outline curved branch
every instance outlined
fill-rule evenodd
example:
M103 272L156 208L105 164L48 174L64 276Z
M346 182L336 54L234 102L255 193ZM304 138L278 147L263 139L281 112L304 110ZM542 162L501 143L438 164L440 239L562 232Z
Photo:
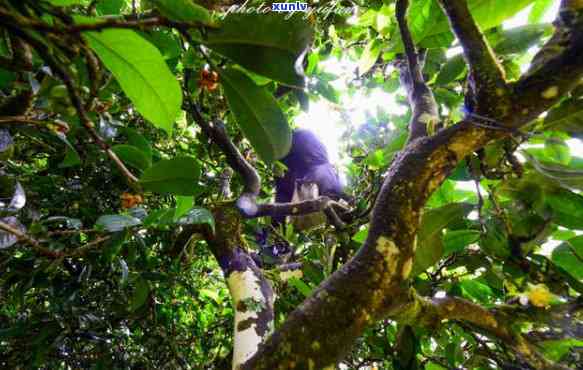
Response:
M228 136L224 124L218 120L210 124L203 116L199 108L195 103L190 102L190 111L196 122L207 136L218 146L225 155L228 163L233 169L236 172L243 178L243 182L245 187L244 192L250 196L255 197L259 194L261 187L261 179L255 168L246 160L238 149Z
M505 114L504 110L506 106L500 103L501 99L508 99L510 95L510 90L507 85L503 68L498 62L494 53L473 18L468 7L467 0L439 0L440 5L446 14L452 29L463 49L463 55L469 69L470 90L472 102L470 107L476 113L490 118L497 119Z
M455 297L444 297L446 298L419 299L420 307L417 307L417 323L434 325L446 320L453 320L467 323L496 338L502 341L512 348L516 354L525 360L531 365L538 369L564 369L564 367L550 362L544 358L531 343L529 343L521 334L511 330L513 320L510 316L494 311L490 311L477 304Z
M433 129L436 125L439 119L437 105L433 93L424 80L422 72L423 62L420 58L417 52L409 29L407 24L406 15L409 4L409 0L398 0L396 6L396 15L406 55L406 62L402 61L397 64L400 71L400 76L401 84L407 89L408 100L412 110L412 117L409 126L409 142L420 137L427 136L428 132L433 133Z

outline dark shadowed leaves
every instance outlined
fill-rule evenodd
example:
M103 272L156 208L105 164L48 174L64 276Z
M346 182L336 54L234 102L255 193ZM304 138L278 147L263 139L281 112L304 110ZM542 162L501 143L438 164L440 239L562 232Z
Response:
M244 67L252 71L287 85L301 87L305 84L301 64L297 62L300 57L312 40L313 32L311 27L301 15L293 16L287 20L284 14L269 13L267 14L231 14L225 18L220 28L216 30L210 30L204 44Z
M134 146L121 144L123 145L116 145L111 148L122 161L127 164L135 168L143 171L144 170L151 166L151 161L146 154Z

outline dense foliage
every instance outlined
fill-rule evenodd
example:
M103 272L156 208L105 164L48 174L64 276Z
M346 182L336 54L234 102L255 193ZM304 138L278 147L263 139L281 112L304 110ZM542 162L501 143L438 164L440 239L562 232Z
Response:
M228 171L225 155L197 125L197 117L223 123L231 139L263 178L260 200L271 201L274 177L283 171L279 160L289 151L294 118L318 102L341 114L341 157L353 203L350 222L341 230L328 225L299 233L289 226L272 232L267 244L286 241L296 250L288 262L302 262L304 276L285 280L266 270L277 294L275 326L359 249L367 234L371 209L390 164L406 143L411 113L394 62L403 48L395 17L394 1L346 1L333 5L351 12L316 12L308 17L267 14L225 14L230 4L169 0L132 1L126 0L1 0L0 13L0 368L178 368L209 369L229 367L232 353L233 308L221 268L209 250L202 232L183 242L181 231L191 226L214 229L213 210L232 194L235 199L243 190L243 178ZM549 359L575 368L583 362L583 327L580 296L583 289L583 158L580 149L583 130L583 84L539 119L465 158L426 203L410 284L421 296L457 296L489 308L511 312L516 321L507 325L525 336ZM437 327L403 325L389 318L370 327L341 362L342 368L359 369L528 368L505 344L462 321L448 321ZM416 44L427 51L423 75L436 96L441 122L433 131L452 125L462 118L468 71L445 15L435 0L414 0L409 11L409 24ZM470 9L511 80L518 79L536 51L552 34L553 26L540 20L559 0L468 0ZM347 108L355 95L369 96L383 92L396 103L362 108L364 122L353 122ZM262 250L257 234L271 226L269 217L246 220L244 230L248 250ZM527 25L508 29L501 23L531 5ZM295 63L305 50L306 88ZM347 72L328 71L329 61L350 67ZM332 6L323 1L314 8Z

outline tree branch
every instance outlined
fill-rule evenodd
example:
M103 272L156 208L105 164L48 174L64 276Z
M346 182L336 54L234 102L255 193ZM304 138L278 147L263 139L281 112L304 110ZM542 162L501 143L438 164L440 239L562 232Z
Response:
M515 127L524 121L529 121L536 118L550 106L554 105L568 92L581 83L581 76L583 72L583 3L575 1L563 0L560 8L558 17L555 23L555 32L552 37L541 49L534 58L530 70L513 85L513 109L518 113L511 124Z
M412 117L409 125L409 142L420 137L427 136L428 131L433 131L439 119L437 105L432 92L424 80L422 72L422 63L417 52L409 29L407 24L406 15L409 4L409 0L398 0L396 6L396 15L406 55L406 62L402 61L396 65L400 71L400 76L401 84L407 89L408 100L412 110Z
M520 334L511 330L513 320L511 316L505 315L495 311L490 311L477 304L455 297L444 297L446 298L423 299L419 300L420 306L416 307L417 314L412 321L423 324L433 326L445 320L454 320L467 323L502 341L508 345L522 358L535 368L540 369L564 369L564 367L555 364L546 360L542 354Z
M497 119L505 115L508 105L503 103L509 103L510 91L506 83L504 70L498 62L496 57L473 18L468 7L467 0L439 0L440 5L446 14L452 29L463 49L463 55L469 69L469 95L466 100L466 104L469 111L492 119Z
M432 137L424 137L412 142L395 158L388 172L374 207L368 237L356 256L333 274L300 305L242 368L246 369L301 368L324 368L334 365L347 351L368 326L397 308L411 301L412 297L405 287L412 265L421 212L428 198L442 183L461 159L495 139L508 135L508 131L477 125L468 119L442 130ZM551 59L543 68L547 75L557 74L562 77L561 81L570 79L572 83L564 83L558 92L564 96L583 76L582 48L580 43L582 28L572 30L573 34L561 54ZM517 114L513 106L507 106L497 118L508 127L521 127L530 121L532 114ZM521 108L540 114L550 108L560 97L551 99L520 99ZM561 70L562 65L566 66L571 76ZM578 20L583 17L579 11Z
M135 29L140 30L157 27L168 27L180 29L188 29L204 27L211 28L216 28L216 26L209 24L205 24L198 22L176 21L160 16L138 19L128 19L116 17L112 17L92 23L69 25L53 25L40 21L32 20L7 11L0 7L0 22L22 28L36 30L34 31L64 35L92 31L101 31L107 29Z
M261 189L261 179L255 168L245 159L233 142L229 138L223 123L219 121L209 123L203 116L198 106L189 98L189 103L190 111L195 121L206 135L220 148L225 155L228 163L234 171L238 173L243 179L244 187L244 191L240 198L255 200Z

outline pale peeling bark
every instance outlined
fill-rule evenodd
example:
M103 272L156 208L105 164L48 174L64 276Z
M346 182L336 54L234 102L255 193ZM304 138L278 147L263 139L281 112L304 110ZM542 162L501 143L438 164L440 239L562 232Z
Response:
M233 369L238 369L240 365L246 361L256 353L259 345L265 338L269 334L270 330L265 330L264 324L271 329L271 320L264 322L265 317L261 315L265 308L273 306L273 295L266 295L263 289L262 282L252 267L248 267L245 271L235 271L227 278L227 282L233 301L233 306L235 307L234 352L232 365Z

